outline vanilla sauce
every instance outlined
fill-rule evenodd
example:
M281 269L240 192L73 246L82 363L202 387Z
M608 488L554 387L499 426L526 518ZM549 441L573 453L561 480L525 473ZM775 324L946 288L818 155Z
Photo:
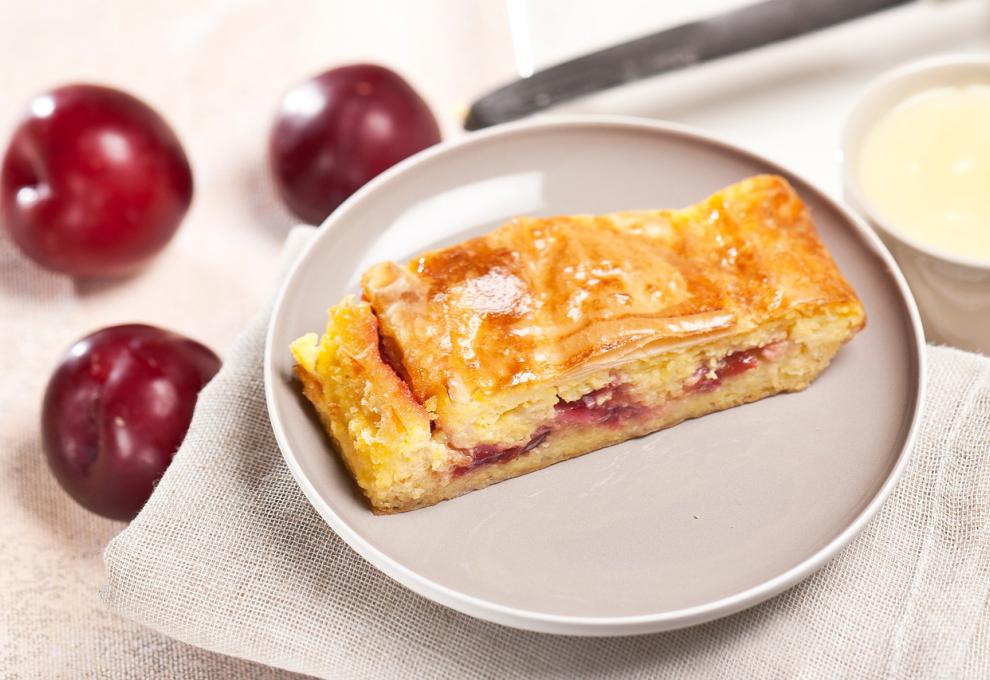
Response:
M975 84L931 89L907 99L883 116L866 135L858 161L859 183L866 198L884 221L907 236L950 253L990 261L990 85Z

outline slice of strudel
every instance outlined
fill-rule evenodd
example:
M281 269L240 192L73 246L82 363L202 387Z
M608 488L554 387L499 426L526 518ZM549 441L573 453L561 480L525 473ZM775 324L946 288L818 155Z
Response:
M818 237L806 207L791 186L779 176L755 176L731 186L687 209L516 219L484 236L420 256L403 266L386 261L364 272L361 300L348 297L331 309L324 335L308 334L292 344L297 374L347 466L376 513L413 510L692 418L780 393L803 390L866 322L863 307Z

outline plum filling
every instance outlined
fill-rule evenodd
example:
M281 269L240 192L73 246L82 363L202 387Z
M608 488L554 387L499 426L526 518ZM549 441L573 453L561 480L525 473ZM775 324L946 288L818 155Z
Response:
M595 425L616 427L633 420L655 415L662 406L649 406L639 403L633 398L627 385L614 382L589 393L572 402L559 401L556 405L554 418L536 430L527 444L510 447L501 447L496 444L482 444L462 451L471 458L468 463L454 469L453 476L458 476L484 465L508 462L534 449L544 443L554 432L575 426ZM719 388L726 379L740 375L757 367L761 361L776 361L785 349L782 341L761 347L729 353L714 366L702 365L685 384L685 393L710 392Z
M757 367L762 360L776 360L782 352L784 342L775 342L765 346L733 352L725 356L714 366L700 366L688 381L685 388L687 393L698 392L710 392L719 388L724 380L744 373Z
M554 429L568 425L618 425L631 419L648 413L651 409L634 401L629 393L628 386L613 384L591 392L572 402L559 401L555 407Z
M598 425L615 426L648 413L653 410L632 400L625 386L613 384L591 392L572 402L559 401L555 407L555 417L550 423L539 428L526 444L513 447L501 447L495 444L482 444L464 451L470 456L470 462L454 469L453 474L457 476L483 465L507 462L534 449L544 442L552 432L574 425Z
M459 476L480 466L490 464L505 463L535 448L544 442L550 434L551 427L543 427L538 429L532 438L524 445L506 448L493 444L481 444L466 451L471 457L470 462L465 465L455 468L453 472L454 476Z

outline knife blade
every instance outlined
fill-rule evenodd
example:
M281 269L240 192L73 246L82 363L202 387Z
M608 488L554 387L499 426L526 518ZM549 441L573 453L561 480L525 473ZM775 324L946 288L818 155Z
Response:
M909 0L765 0L758 3L674 27L579 57L537 72L531 76L501 87L482 97L471 106L464 124L466 130L475 130L519 118L569 100L662 73L709 61L824 29L913 1Z

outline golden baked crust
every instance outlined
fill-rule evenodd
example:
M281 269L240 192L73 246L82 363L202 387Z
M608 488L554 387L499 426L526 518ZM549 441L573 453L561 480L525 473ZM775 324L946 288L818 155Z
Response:
M326 333L320 338L311 333L298 339L290 346L296 360L295 371L303 385L304 394L315 406L322 421L334 440L345 464L375 508L384 511L391 509L394 497L414 500L423 493L423 480L434 467L446 469L451 463L448 451L433 441L430 419L423 407L412 397L408 387L382 359L379 350L378 324L368 304L348 297L330 310Z
M387 262L371 267L362 278L364 294L381 322L387 348L420 402L433 399L440 424L452 431L463 430L459 406L500 392L615 363L631 353L655 353L706 342L713 336L745 332L803 306L858 301L817 235L807 210L793 188L780 176L756 176L730 186L688 209L617 213L603 216L567 216L516 219L484 236L423 255L402 266Z
M371 267L362 278L364 301L347 299L332 309L325 336L310 334L293 343L298 374L349 468L377 512L403 511L431 503L699 415L780 392L804 389L865 322L863 307L818 238L806 207L782 177L756 176L735 184L684 210L517 219L480 238L424 255L403 266L388 262Z

